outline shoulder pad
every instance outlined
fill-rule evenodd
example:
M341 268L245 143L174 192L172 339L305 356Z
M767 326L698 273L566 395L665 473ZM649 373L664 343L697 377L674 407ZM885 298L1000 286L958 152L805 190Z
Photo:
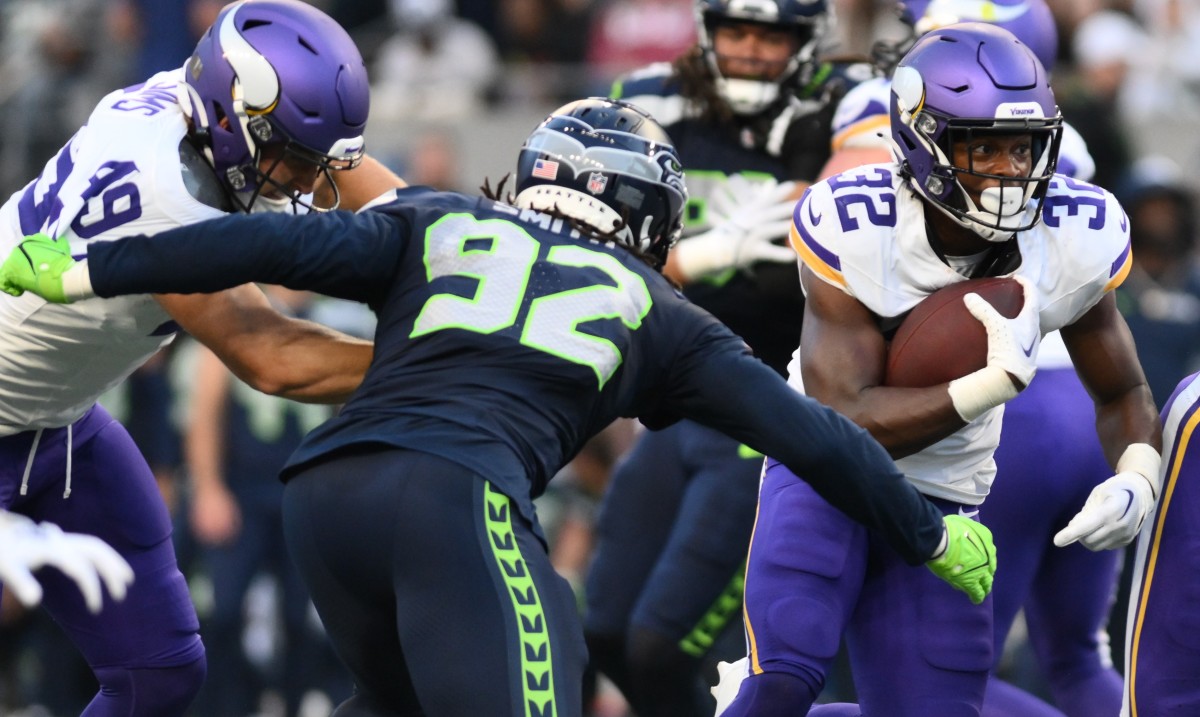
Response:
M1132 258L1128 217L1116 198L1108 191L1096 185L1057 174L1051 181L1042 211L1042 223L1048 228L1058 231L1064 240L1084 251L1071 253L1080 265L1095 263L1105 282L1104 291L1110 291L1120 285L1128 275L1132 264Z
M848 91L839 103L832 121L832 146L835 151L844 147L878 147L886 149L890 147L886 137L890 124L890 81L882 77L876 77L858 84Z
M870 252L872 247L893 233L897 220L896 180L892 165L878 164L858 167L818 182L809 187L794 210L791 240L802 261L819 277L851 294L843 265L844 248L858 246L857 253Z

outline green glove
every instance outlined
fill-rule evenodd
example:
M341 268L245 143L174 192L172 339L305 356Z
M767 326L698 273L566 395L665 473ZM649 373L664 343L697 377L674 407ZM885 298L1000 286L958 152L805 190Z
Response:
M62 275L76 264L70 254L67 242L59 242L44 234L39 233L25 238L10 254L0 267L0 289L16 297L28 290L52 303L71 303L64 291Z
M925 563L932 572L955 588L966 593L974 604L980 604L991 591L997 564L995 547L990 530L981 523L959 515L948 515L944 517L947 540L945 552Z

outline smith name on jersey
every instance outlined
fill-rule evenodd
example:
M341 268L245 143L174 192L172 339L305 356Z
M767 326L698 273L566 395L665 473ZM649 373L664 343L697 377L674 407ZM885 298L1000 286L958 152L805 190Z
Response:
M803 262L816 276L858 300L877 317L882 331L889 334L915 305L935 290L967 279L935 254L926 232L925 205L901 177L895 164L878 164L853 169L812 186L795 209L791 239ZM1092 184L1057 175L1050 181L1040 223L1017 236L1020 265L1005 276L1022 275L1038 289L1040 308L1040 328L1043 335L1073 323L1123 281L1132 267L1128 219L1112 194ZM925 494L968 504L982 504L996 472L992 455L999 442L1002 406L991 410L952 435L896 463L908 478ZM803 391L800 369L802 358L798 350L789 367L791 386Z

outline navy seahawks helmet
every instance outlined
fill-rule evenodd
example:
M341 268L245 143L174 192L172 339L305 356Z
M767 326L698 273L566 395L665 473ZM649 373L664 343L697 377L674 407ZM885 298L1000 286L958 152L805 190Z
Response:
M780 86L793 79L803 68L812 63L818 46L831 24L832 16L827 0L696 0L696 22L700 48L715 79L717 92L737 114L753 114L766 108L778 98ZM749 22L790 30L796 34L798 45L785 70L774 81L765 81L724 77L720 71L713 41L714 30L720 23Z
M554 111L525 141L517 161L515 206L562 214L647 255L661 264L682 231L683 212L687 197L682 167L677 153L666 131L643 110L628 102L603 98L591 98L572 102Z
M1032 51L1007 31L988 23L961 23L930 32L919 40L896 67L892 82L890 123L897 158L910 186L929 203L989 241L1006 241L1016 232L1031 229L1039 220L1046 190L1055 170L1063 124L1044 68ZM951 157L953 145L986 134L1028 135L1032 141L1031 173L1026 178L984 174L971 167L954 167ZM977 206L957 178L963 174L1001 180L998 187L985 189Z
M369 88L365 65L353 41L338 23L309 4L295 0L243 0L224 7L199 42L183 71L190 102L186 106L202 151L240 208L249 211L269 181L258 166L265 146L273 144L282 147L282 157L290 156L314 164L323 172L357 166L364 154L363 134L369 110Z

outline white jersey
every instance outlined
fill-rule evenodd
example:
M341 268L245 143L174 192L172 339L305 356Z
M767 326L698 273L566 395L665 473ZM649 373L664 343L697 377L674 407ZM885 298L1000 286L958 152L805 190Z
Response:
M832 122L832 147L835 152L839 149L879 148L890 152L890 78L877 78L854 86L841 101ZM1079 180L1090 181L1095 172L1095 163L1082 136L1072 126L1064 122L1056 172ZM1045 336L1038 357L1038 369L1072 368L1072 362L1061 337L1056 331Z
M791 238L804 264L818 277L855 298L878 317L882 331L896 327L909 310L935 290L967 279L940 259L929 244L922 200L903 182L894 163L862 166L813 185L796 207ZM1056 174L1049 185L1040 223L1017 236L1022 263L1011 275L1025 276L1038 290L1040 302L1040 327L1043 335L1075 322L1127 276L1131 265L1128 220L1116 199L1103 188ZM967 504L980 504L987 495L995 472L993 454L998 444L1003 406L990 410L954 434L896 463L922 493ZM797 350L789 368L789 384L803 392L800 368L802 357Z
M182 70L157 74L142 85L108 94L98 105L84 126L46 166L41 175L0 207L0 250L5 256L27 235L43 232L67 241L75 258L85 255L87 243L138 234L149 234L223 215L222 211L199 202L185 188L179 146L187 127L180 105ZM174 336L175 329L170 317L150 295L85 300L71 305L52 305L28 292L19 298L0 294L0 436L31 429L58 427L74 422L108 389L115 386Z

